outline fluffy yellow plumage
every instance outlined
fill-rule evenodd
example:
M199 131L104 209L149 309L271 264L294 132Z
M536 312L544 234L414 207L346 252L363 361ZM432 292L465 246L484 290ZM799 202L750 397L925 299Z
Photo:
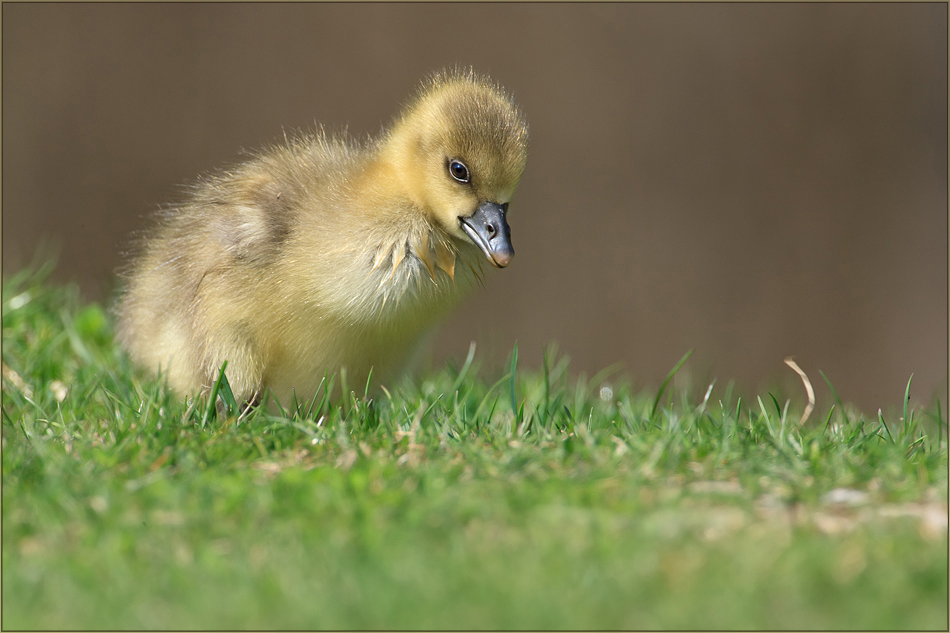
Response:
M479 280L485 262L504 268L514 255L505 214L526 162L527 126L521 113L501 88L471 73L442 73L427 81L418 95L378 140L362 144L321 133L296 139L266 151L238 167L199 183L189 201L165 211L158 226L143 238L140 253L126 271L126 289L117 308L119 339L137 363L166 375L174 390L186 395L209 387L226 359L228 378L237 399L251 401L270 388L281 402L313 396L326 372L346 371L352 385L363 384L370 372L382 381L399 372L419 339Z

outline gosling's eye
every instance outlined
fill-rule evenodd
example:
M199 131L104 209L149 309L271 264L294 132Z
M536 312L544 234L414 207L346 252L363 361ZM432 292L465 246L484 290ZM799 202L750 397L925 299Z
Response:
M468 169L465 164L457 160L450 160L448 168L452 177L459 182L464 183L470 182L470 174Z

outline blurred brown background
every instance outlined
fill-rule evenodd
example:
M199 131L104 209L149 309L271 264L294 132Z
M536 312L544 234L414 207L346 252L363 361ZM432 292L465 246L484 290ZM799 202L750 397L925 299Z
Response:
M523 366L539 366L542 346L556 340L577 371L593 372L620 361L637 387L654 387L687 349L696 348L688 367L697 381L735 378L742 389L758 389L780 382L795 389L797 379L781 360L791 354L811 377L821 402L831 402L818 370L829 376L842 397L869 410L897 406L911 372L917 401L946 400L948 332L947 223L947 4L11 4L2 4L3 158L3 267L7 274L27 264L44 236L60 246L59 280L77 280L88 298L110 302L122 245L160 204L180 198L181 185L283 136L281 132L322 122L361 135L378 133L428 72L459 63L489 74L518 96L531 124L529 165L512 207L511 222L517 257L442 328L435 341L434 362L463 357L473 337L486 364L501 363L517 339Z

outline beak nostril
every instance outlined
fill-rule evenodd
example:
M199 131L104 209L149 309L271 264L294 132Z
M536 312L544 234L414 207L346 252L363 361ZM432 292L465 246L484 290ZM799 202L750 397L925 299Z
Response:
M470 239L496 267L503 268L507 266L513 256L514 252L510 239L510 231L502 206L492 202L482 202L471 216L459 217L460 227Z

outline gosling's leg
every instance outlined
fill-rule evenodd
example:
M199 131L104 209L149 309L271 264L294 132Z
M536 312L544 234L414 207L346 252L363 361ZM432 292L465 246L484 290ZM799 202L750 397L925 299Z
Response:
M215 338L215 348L208 350L204 371L204 390L210 390L217 379L222 365L227 361L225 375L236 401L243 406L250 405L259 399L262 389L262 379L264 363L261 353L246 329L235 325L224 332L219 332Z

